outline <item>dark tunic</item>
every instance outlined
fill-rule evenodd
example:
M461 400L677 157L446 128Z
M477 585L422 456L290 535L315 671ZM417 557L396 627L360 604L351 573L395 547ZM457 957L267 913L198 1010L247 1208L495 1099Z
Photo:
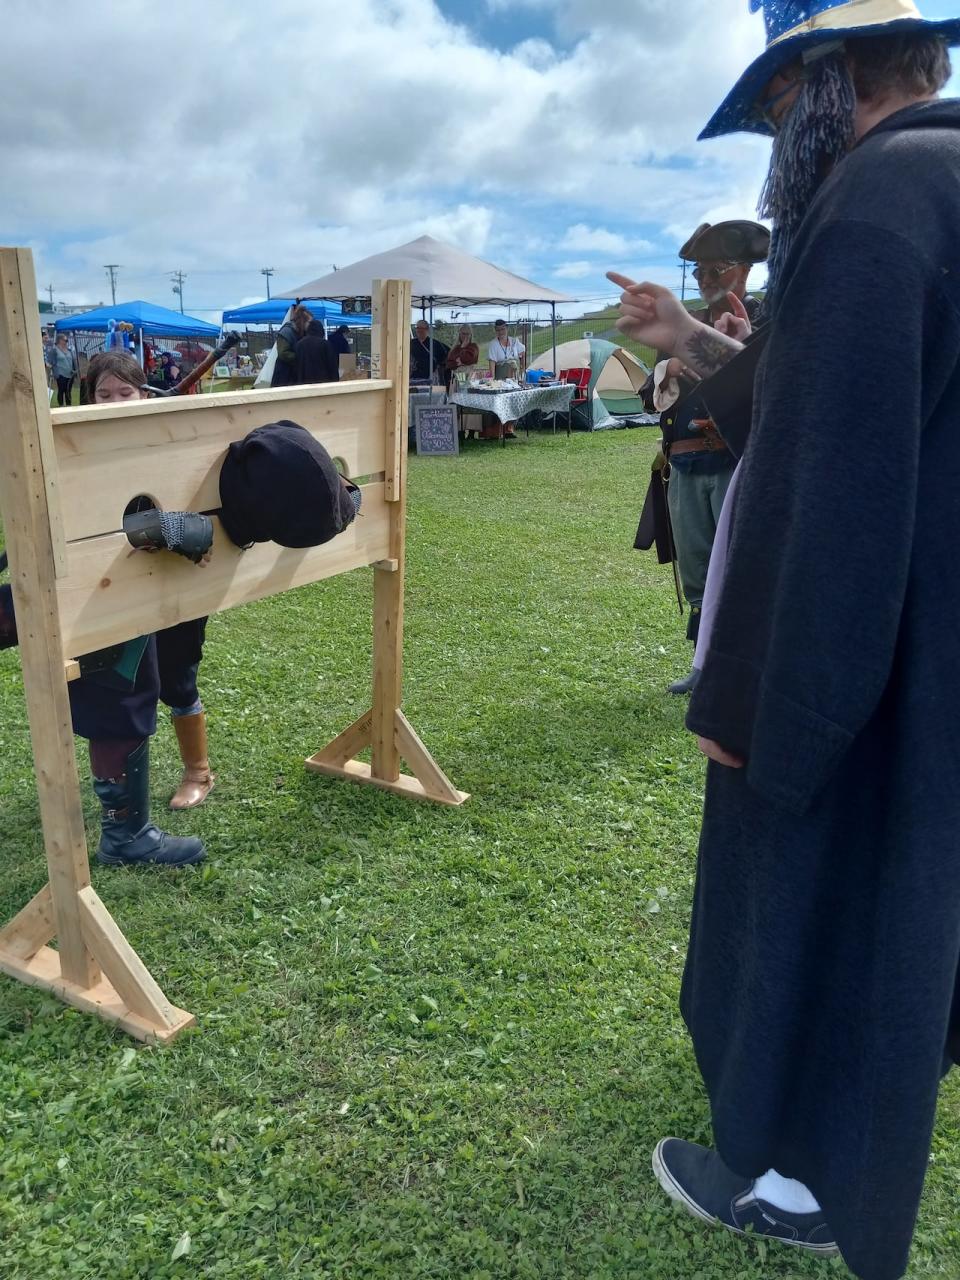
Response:
M339 367L338 358L327 339L320 334L314 334L308 331L297 344L295 382L300 385L317 383L334 382L339 381Z
M956 542L960 495L960 102L911 107L882 123L839 165L814 201L789 260L756 378L753 424L742 465L726 572L709 654L689 711L687 726L747 758L741 771L710 763L682 1007L710 1097L717 1148L734 1171L752 1177L771 1167L810 1186L822 1205L850 1268L865 1280L893 1280L904 1272L927 1161L945 1050L958 1048L955 995L960 961L960 639Z
M296 350L299 336L295 327L291 321L287 321L279 328L277 343L277 356L271 381L272 389L296 384Z
M445 363L450 349L443 343L436 339L428 338L427 342L422 342L415 336L410 343L410 378L414 380L429 380L431 372L430 344L433 348L432 365L434 373L445 370Z

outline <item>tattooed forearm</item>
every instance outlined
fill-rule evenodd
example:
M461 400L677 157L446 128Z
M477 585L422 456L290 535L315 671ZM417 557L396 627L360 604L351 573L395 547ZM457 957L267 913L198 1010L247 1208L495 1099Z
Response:
M684 342L685 358L701 377L708 377L722 367L742 349L741 343L714 332L699 324L696 329Z

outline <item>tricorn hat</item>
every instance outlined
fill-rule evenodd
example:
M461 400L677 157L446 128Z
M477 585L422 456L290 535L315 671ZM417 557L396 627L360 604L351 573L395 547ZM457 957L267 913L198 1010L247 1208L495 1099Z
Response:
M699 262L719 262L758 263L766 260L769 250L771 234L767 228L758 223L746 220L731 220L712 225L708 223L701 224L679 251L680 258L686 261Z
M741 131L772 135L770 124L755 113L755 105L765 86L777 71L807 51L819 46L837 43L840 48L846 39L882 34L903 34L919 31L940 35L950 44L960 43L960 18L924 20L913 0L750 0L751 12L763 8L766 26L767 46L764 52L748 67L699 136L703 139Z
M357 504L350 496L356 485L343 485L339 471L325 448L303 427L291 421L283 420L257 428L230 445L220 471L221 523L228 536L237 546L246 547L256 542L272 541L284 547L301 548L323 544L344 530L356 516Z

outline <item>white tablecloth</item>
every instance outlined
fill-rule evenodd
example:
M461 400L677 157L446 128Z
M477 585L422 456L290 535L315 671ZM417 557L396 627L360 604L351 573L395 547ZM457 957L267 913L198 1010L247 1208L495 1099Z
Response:
M567 411L575 389L574 384L563 384L558 386L545 388L533 387L518 390L487 393L481 392L459 391L449 397L451 402L471 411L492 413L503 423L517 420L535 408L544 411Z

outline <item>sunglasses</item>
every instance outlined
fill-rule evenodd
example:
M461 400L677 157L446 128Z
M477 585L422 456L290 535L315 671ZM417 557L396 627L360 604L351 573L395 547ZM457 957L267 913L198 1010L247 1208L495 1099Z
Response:
M694 279L699 283L715 283L736 266L747 265L737 262L716 263L709 266L696 266L692 273Z
M754 103L750 114L753 121L764 124L775 134L779 133L783 120L774 117L773 109L779 103L812 77L822 59L835 53L844 51L844 41L834 41L803 51L800 65L790 71L788 86L774 95Z

